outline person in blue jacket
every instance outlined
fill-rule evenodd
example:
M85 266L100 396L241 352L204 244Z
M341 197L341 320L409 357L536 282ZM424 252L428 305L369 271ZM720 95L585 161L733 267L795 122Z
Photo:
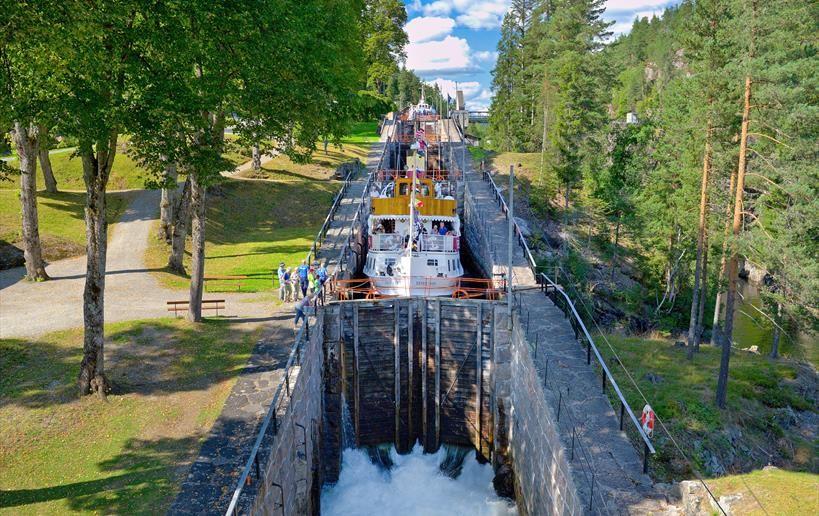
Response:
M297 270L300 282L300 286L302 293L303 297L307 295L309 285L308 280L308 274L310 269L308 265L306 260L302 260L301 264Z

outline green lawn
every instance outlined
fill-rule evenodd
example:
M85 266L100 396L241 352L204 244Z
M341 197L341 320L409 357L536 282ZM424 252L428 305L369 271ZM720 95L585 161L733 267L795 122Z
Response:
M745 352L732 353L727 410L721 411L713 404L720 352L717 348L704 345L691 362L687 360L685 348L674 347L671 341L608 336L609 341L657 413L702 473L707 473L707 455L712 453L719 457L733 456L741 470L755 469L766 464L766 452L782 458L789 469L800 470L810 469L814 454L815 444L805 441L794 421L787 422L788 408L798 411L816 410L814 406L799 391L806 382L815 381L815 373L809 365L783 359L775 360ZM658 426L653 440L658 453L652 460L652 476L662 480L690 478L691 472ZM612 353L601 337L597 337L596 342L631 406L639 414L644 402L614 359ZM739 428L742 437L732 444L730 435Z
M303 180L299 181L227 180L214 192L209 193L206 233L205 275L247 275L252 279L242 282L242 291L258 292L273 289L272 272L282 260L290 266L296 266L307 253L339 187L338 182ZM167 263L168 250L164 243L153 239L146 260L148 268L163 268ZM165 285L175 288L188 288L188 279L166 272L158 272L159 277ZM221 281L207 284L209 291L236 290L235 282ZM186 269L190 272L189 254L186 258Z
M706 482L717 497L735 494L741 494L741 500L732 505L732 514L739 514L751 516L772 515L806 515L819 513L819 475L803 472L796 472L772 468L757 470L741 475L731 475L716 479L711 479Z
M85 230L84 215L85 193L75 192L62 192L55 194L48 194L42 191L38 193L38 211L40 232L45 259L52 261L85 253ZM11 243L18 242L21 236L21 221L19 195L17 190L0 189L0 239ZM115 222L126 209L131 194L123 192L107 194L107 218L110 223Z
M96 397L77 399L75 382L82 349L82 330L56 332L33 342L0 339L0 480L0 514L64 514L68 512L119 514L156 514L165 513L210 427L217 418L237 376L248 359L259 332L239 332L226 321L210 321L194 326L180 320L165 319L107 325L106 371L115 389L105 402Z
M341 146L330 145L325 155L321 144L309 164L297 164L282 155L265 164L259 174L248 171L241 174L245 179L228 179L208 193L205 272L206 276L225 276L244 275L250 279L241 281L241 291L268 292L274 288L272 274L282 260L289 266L297 266L306 255L341 184L331 179L335 166L354 157L364 161L373 142L378 140L375 121L353 124L350 135L342 140ZM152 240L146 258L148 268L163 269L167 263L168 247L162 242ZM159 279L168 287L182 289L189 287L188 278L165 272L158 272ZM208 292L235 291L239 287L234 280L208 281ZM185 260L186 270L190 272L189 253Z
M73 151L67 150L50 154L52 168L60 190L77 191L86 191L83 178L81 157L72 157ZM108 190L140 189L144 187L145 179L149 174L138 166L133 160L118 149L112 169L108 185ZM19 176L14 182L0 181L0 189L19 189ZM37 179L38 189L45 189L41 168L38 163ZM9 163L10 166L16 166L16 161Z
M239 176L244 177L282 181L306 179L316 179L325 180L331 178L334 170L341 164L356 159L365 162L372 142L377 142L379 138L376 132L378 122L359 122L352 125L350 134L341 140L340 145L329 144L325 153L322 141L318 143L317 147L308 163L295 163L286 156L278 156L266 163L258 174L251 170L243 172Z

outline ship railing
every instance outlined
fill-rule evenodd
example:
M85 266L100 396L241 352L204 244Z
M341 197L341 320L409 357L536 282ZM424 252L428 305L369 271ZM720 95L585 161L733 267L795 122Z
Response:
M369 249L373 251L397 251L401 250L404 244L404 238L401 234L395 233L375 233L370 236Z
M459 237L455 235L421 235L420 242L420 251L439 252L453 252L457 253L459 250Z
M380 181L410 178L414 176L414 171L410 170L386 169L379 169L376 175L376 180ZM450 172L445 169L432 169L424 171L419 171L418 178L421 179L431 179L434 181L447 181L452 179Z
M468 278L464 277L455 278L435 277L405 277L400 279L387 276L382 277L344 280L335 279L327 283L329 287L327 292L332 298L341 301L359 299L378 299L396 297L380 293L383 288L420 291L422 296L430 296L449 297L459 299L483 299L498 300L505 296L506 290L505 279ZM383 281L389 281L389 285L382 285L381 290L378 285Z

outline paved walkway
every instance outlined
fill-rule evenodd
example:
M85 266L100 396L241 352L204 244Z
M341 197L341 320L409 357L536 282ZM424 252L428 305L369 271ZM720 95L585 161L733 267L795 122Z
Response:
M560 310L538 289L531 290L537 283L523 255L522 248L514 242L513 274L515 288L527 289L517 294L520 308L520 324L527 324L530 344L538 343L538 354L533 357L540 376L548 384L547 398L555 414L561 404L560 435L567 450L571 448L572 428L576 428L588 461L579 457L584 454L577 450L572 473L582 499L588 499L590 492L588 464L595 474L594 496L597 512L607 514L660 512L667 509L653 492L650 478L642 473L642 460L624 432L619 431L619 419L601 388L601 379L596 369L586 365L586 353L575 338L571 325ZM507 263L507 220L494 197L490 186L473 167L470 159L461 162L461 145L453 147L455 161L464 166L468 201L474 203L473 221L467 221L467 229L477 230L484 244L479 246L490 250L487 260L503 273ZM601 498L607 501L608 507L601 507ZM627 418L625 425L632 424Z
M203 445L174 503L168 514L222 514L227 509L238 479L244 467L277 387L283 379L283 372L293 341L292 318L288 310L287 315L276 316L255 348L249 364L232 390L220 415ZM346 244L350 233L351 224L360 205L360 201L368 174L363 174L352 182L339 206L318 254L318 260L327 260L328 269L333 270L340 252ZM367 159L368 171L376 166L384 144L378 143L372 146Z
M112 322L168 316L166 301L187 298L187 290L170 290L161 285L146 266L144 260L154 221L158 219L160 191L145 190L138 191L119 221L109 227L110 234L108 248L105 299L105 321ZM30 282L23 279L25 272L23 267L0 271L0 338L32 338L49 332L83 326L83 293L86 269L86 257L82 256L58 261L48 265L46 270L52 279L44 282ZM220 294L227 302L225 315L246 317L257 320L269 316L270 309L262 304L251 302L258 294Z

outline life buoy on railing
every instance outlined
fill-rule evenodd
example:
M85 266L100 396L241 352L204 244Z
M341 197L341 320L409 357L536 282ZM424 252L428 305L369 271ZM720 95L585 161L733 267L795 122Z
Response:
M649 404L646 404L643 409L641 416L640 421L642 428L648 437L652 437L653 432L655 424L655 413Z
M458 289L453 292L453 293L452 297L458 299L464 299L468 297L468 295L466 291L462 289Z

